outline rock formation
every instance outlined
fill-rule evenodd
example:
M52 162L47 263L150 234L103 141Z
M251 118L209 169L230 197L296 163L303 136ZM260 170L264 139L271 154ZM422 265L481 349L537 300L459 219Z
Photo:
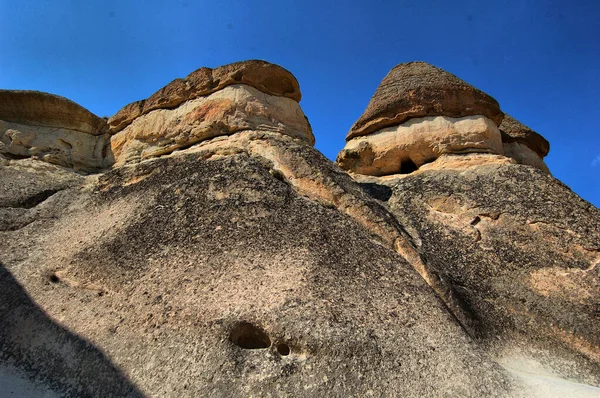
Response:
M337 163L341 168L358 174L379 176L411 172L427 163L431 163L443 155L472 153L505 155L518 163L531 165L549 172L542 159L549 151L547 140L509 116L505 118L496 100L453 75L424 62L411 62L395 66L380 84L363 114L353 126L347 136L347 144L338 156Z
M103 167L103 150L106 139L105 130L106 121L94 115L86 109L67 99L56 95L33 91L0 90L0 154L12 157L34 157L52 163L76 169L92 171Z
M262 61L248 61L214 69L203 68L169 84L148 99L126 106L108 121L85 132L61 121L60 127L103 140L99 158L93 146L76 166L65 151L54 157L7 149L4 131L0 163L0 357L0 391L49 396L382 396L540 397L563 392L595 397L600 390L599 326L600 212L531 162L547 154L547 141L517 122L501 125L502 114L493 99L454 77L422 63L409 64L406 79L400 65L389 74L367 116L358 121L338 164L354 173L346 173L314 149L311 128L299 106L300 92L295 78L282 68ZM25 106L18 121L2 116L5 121L31 127L48 118L37 111L27 114ZM43 130L33 134L53 149L61 138ZM401 97L403 86L413 90L413 103ZM69 101L59 98L57 103L65 109Z
M506 114L500 126L502 137L504 155L514 159L520 164L530 165L549 173L548 168L542 159L549 153L549 144L547 140L509 115Z

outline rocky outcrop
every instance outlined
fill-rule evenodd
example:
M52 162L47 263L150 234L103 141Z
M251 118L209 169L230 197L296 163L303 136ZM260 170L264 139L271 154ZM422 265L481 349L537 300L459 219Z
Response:
M106 122L84 108L65 98L50 94L34 91L0 90L0 154L13 157L32 157L63 166L86 171L93 171L103 167L104 157L103 150L108 136L105 128Z
M65 129L93 135L102 135L107 122L76 103L60 96L37 91L19 90L0 90L0 120L21 124L42 127Z
M505 115L500 127L502 138L504 155L515 159L518 163L523 164L530 165L549 173L549 169L542 159L548 154L550 148L547 140L537 133L521 123L509 115Z
M285 134L313 145L315 141L310 125L298 103L301 98L298 82L292 74L279 66L263 61L244 61L216 68L200 68L183 79L176 79L147 99L125 106L106 122L73 102L61 97L45 93L25 91L0 91L0 99L5 101L0 107L0 153L17 158L32 157L77 170L92 172L124 164L125 162L158 156L188 147L204 140L245 130L271 131Z
M496 101L491 97L445 71L423 62L412 62L395 66L385 78L376 91L364 113L352 127L347 137L347 144L337 157L337 163L343 169L357 173L377 176L411 172L426 163L432 162L440 156L446 154L484 153L503 154L501 135L498 128L503 116Z
M600 323L596 312L600 302L600 211L577 196L557 180L537 169L509 163L471 164L459 170L440 168L425 170L392 180L373 179L369 182L390 187L387 203L399 222L410 231L426 266L421 271L426 278L441 282L445 288L437 290L450 309L462 316L467 315L463 325L510 371L527 380L527 374L570 380L600 386Z
M30 225L0 234L4 244L0 253L5 268L51 318L100 349L143 394L162 396L223 396L274 395L301 396L364 395L444 396L451 392L463 396L508 396L519 388L505 371L476 347L424 281L382 236L397 228L385 210L346 175L313 148L287 136L271 132L250 131L217 138L168 156L120 167L62 192L50 204L55 217L39 218ZM39 383L56 387L60 393L101 386L102 375L45 372L34 360L37 348L18 340L13 325L22 325L29 319L22 306L14 305L3 313L6 322L0 323L0 358L17 354L23 360L17 366ZM99 359L76 346L68 353L94 369L101 367ZM42 340L49 357L59 363L65 355ZM1 285L2 302L13 302L12 291ZM39 334L41 328L35 322L27 328L31 335Z
M210 95L189 100L174 109L158 109L139 117L121 131L112 136L110 140L110 163L114 162L119 165L132 160L157 156L188 147L201 141L223 135L227 135L246 130L257 130L278 132L298 139L310 145L314 144L314 138L308 121L297 102L289 98L270 95L244 84L237 84L228 86Z
M424 62L411 62L396 65L382 81L370 101L362 116L355 122L347 136L347 142L355 137L367 135L387 127L401 124L409 119L430 116L446 116L454 118L477 115L481 115L493 121L497 126L501 123L503 115L496 100L453 75L443 70Z
M397 66L384 78L364 113L349 131L346 145L337 157L337 163L342 168L357 174L379 176L410 173L431 162L430 167L442 164L434 161L441 156L471 153L505 155L518 163L532 166L550 173L542 158L549 152L549 144L544 138L508 115L504 116L494 99L445 71L423 62L413 62ZM479 161L492 157L474 157Z
M85 176L72 169L6 152L0 163L0 394L59 396L307 396L506 397L597 396L600 391L600 325L597 314L600 303L600 212L546 173L529 166L533 155L541 160L549 147L530 130L510 120L502 127L486 95L424 63L405 64L406 73L388 81L376 96L398 106L394 93L401 87L414 87L418 71L429 89L408 92L421 103L392 124L350 138L337 163L353 173L346 173L313 148L314 136L297 102L300 93L287 71L270 64L252 61L214 69L202 69L166 87L147 100L120 111L101 150L102 173ZM47 137L44 146L63 145ZM3 123L26 125L23 119ZM430 113L417 116L420 107Z
M107 121L112 134L118 132L131 123L138 117L158 109L172 109L189 100L199 97L209 95L230 85L241 84L249 85L266 94L289 98L297 102L302 98L297 80L292 74L280 66L258 60L249 60L219 67L214 69L203 67L193 72L185 78L175 80L155 93L147 99L131 103L123 108Z

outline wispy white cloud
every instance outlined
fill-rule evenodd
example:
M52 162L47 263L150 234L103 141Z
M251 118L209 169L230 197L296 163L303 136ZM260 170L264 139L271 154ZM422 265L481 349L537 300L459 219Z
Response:
M596 156L593 160L591 164L592 167L600 166L600 154Z

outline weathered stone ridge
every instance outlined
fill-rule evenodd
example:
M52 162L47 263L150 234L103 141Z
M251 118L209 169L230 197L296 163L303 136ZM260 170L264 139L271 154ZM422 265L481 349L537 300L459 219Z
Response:
M172 109L184 102L202 96L207 96L230 85L237 84L249 85L267 94L289 98L299 103L301 96L299 85L295 77L285 69L277 65L258 60L249 60L225 65L214 69L203 67L193 72L183 79L176 79L155 93L147 99L131 103L120 110L107 121L112 134L120 131L138 117L158 109Z
M214 69L202 68L115 114L113 126L81 131L64 119L71 102L42 93L40 101L57 101L58 117L14 108L0 126L0 395L59 397L142 396L200 397L286 396L301 397L357 396L545 398L557 396L600 397L600 212L550 175L543 160L549 149L547 141L527 127L501 113L494 99L449 74L424 63L401 64L387 76L365 113L365 135L350 136L335 165L313 147L315 137L299 103L300 93L296 80L283 68L261 61L247 61Z

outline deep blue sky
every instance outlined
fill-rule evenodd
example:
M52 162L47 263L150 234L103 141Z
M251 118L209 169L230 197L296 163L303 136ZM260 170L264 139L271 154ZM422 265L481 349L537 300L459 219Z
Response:
M303 97L301 104L312 125L317 141L316 147L332 160L343 146L347 130L361 114L378 84L391 67L401 62L423 60L450 71L496 98L504 110L546 137L551 142L551 151L546 160L553 174L581 196L600 208L600 1L434 1L257 1L202 1L184 0L162 1L90 1L0 0L0 88L33 89L59 94L75 101L101 116L110 116L127 103L145 98L175 78L182 77L202 66L214 67L243 59L264 59L281 65L291 71L299 80Z

